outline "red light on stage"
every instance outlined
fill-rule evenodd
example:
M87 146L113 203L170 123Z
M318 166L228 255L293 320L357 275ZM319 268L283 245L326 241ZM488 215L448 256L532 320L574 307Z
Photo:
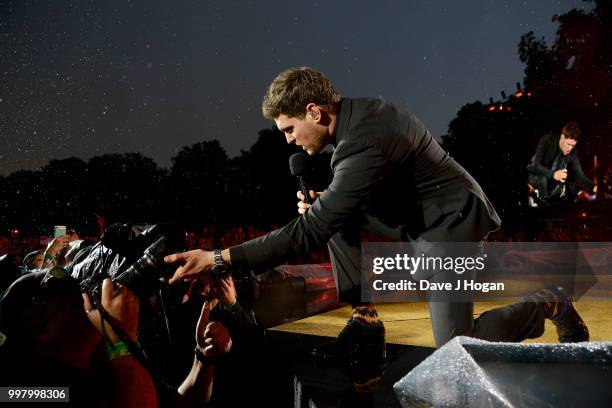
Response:
M515 94L515 96L520 98L520 97L524 96L524 93L521 91L517 91Z
M508 110L508 112L512 110L512 109L509 105L506 109L507 112Z
M532 95L531 91L530 93L529 91L527 94L528 97L531 97Z
M496 109L495 106L491 105L493 106L489 106L488 110L490 111L494 111Z
M580 213L580 217L585 218L588 216L587 212L584 212L584 211Z
M502 111L503 109L503 105L500 105L498 108L498 110Z

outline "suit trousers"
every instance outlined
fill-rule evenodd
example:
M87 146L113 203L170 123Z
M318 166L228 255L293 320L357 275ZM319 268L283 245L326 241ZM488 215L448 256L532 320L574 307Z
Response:
M428 303L434 338L438 348L456 336L462 335L492 341L501 341L518 342L528 338L537 338L544 333L544 308L541 303L521 302L493 309L485 312L475 319L473 302L457 302L438 300L428 294ZM328 245L334 276L341 301L355 304L372 300L367 288L361 288L361 244L358 228L343 229L330 238ZM449 214L433 229L424 231L417 240L429 242L473 242L477 239L481 240L485 237L477 232L482 228L474 223L483 222L481 202L473 196L467 198L460 211L455 214ZM366 232L382 232L385 239L401 240L400 228L389 228L385 231L380 220L368 217ZM448 276L440 273L427 278L433 282L445 280ZM381 228L371 228L376 225Z

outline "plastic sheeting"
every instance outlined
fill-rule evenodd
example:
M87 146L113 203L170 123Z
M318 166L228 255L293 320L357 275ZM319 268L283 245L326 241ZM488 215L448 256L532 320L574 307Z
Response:
M466 337L456 337L431 355L394 385L395 392L403 407L533 407L612 406L612 343L544 344L494 343Z

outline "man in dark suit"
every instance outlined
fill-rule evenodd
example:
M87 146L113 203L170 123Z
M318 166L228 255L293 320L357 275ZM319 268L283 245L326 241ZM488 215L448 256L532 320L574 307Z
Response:
M540 139L535 153L528 167L528 182L532 189L538 191L537 196L545 200L575 197L581 190L590 193L596 193L596 187L593 182L584 175L575 147L581 135L581 132L576 122L569 122L563 128L561 134L547 134Z
M263 103L264 116L273 120L289 142L299 145L310 155L316 154L331 143L335 148L332 158L333 180L312 205L301 202L299 206L300 216L281 228L232 248L210 252L198 250L167 256L166 262L181 263L171 281L192 279L207 274L217 265L245 266L257 271L277 265L292 256L305 253L327 242L330 251L334 274L341 300L350 302L353 307L352 316L336 343L336 349L351 348L353 355L366 354L372 358L361 360L381 369L355 375L354 380L357 389L368 390L377 384L384 366L384 328L366 290L361 297L361 250L359 233L366 230L387 240L419 242L479 242L501 224L499 217L477 182L441 148L420 120L399 106L374 98L342 99L327 78L312 68L292 68L280 74L270 85ZM556 318L554 306L562 305L577 316L570 302L551 292L544 296L548 303L525 302L489 311L474 320L472 302L430 302L430 312L436 345L440 346L458 334L492 340L518 341L543 334L545 317Z

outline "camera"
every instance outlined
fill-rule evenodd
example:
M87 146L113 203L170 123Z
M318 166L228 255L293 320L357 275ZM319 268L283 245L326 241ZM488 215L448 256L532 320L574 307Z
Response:
M162 236L145 249L141 257L139 258L124 271L115 275L112 280L115 285L119 285L126 286L139 297L143 297L149 295L159 284L159 279L163 277L162 272L164 263L162 258L172 252L167 249L167 238ZM110 277L107 273L97 273L81 281L80 286L82 292L87 292L94 300L98 305L101 298L101 289L103 280Z

